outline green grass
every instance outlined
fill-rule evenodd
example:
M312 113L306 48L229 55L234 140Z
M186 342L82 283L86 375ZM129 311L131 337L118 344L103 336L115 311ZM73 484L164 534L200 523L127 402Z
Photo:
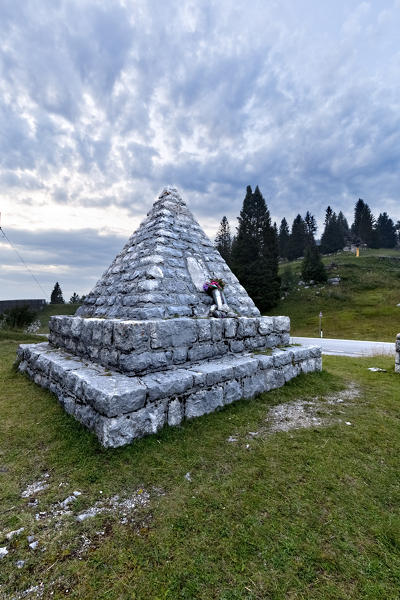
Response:
M37 313L35 320L40 320L41 324L38 334L45 334L49 333L49 329L48 325L50 317L56 315L74 315L80 304L63 304L53 305L49 304L41 311ZM23 329L0 328L0 341L8 340L21 341L27 340L31 342L38 342L43 341L43 337L33 334L26 334Z
M329 277L340 276L342 281L339 286L323 285L313 286L307 289L297 287L268 314L281 314L291 316L291 335L319 337L319 311L323 313L323 337L390 341L394 341L396 335L400 330L400 307L395 306L400 302L400 250L363 250L359 258L349 253L342 253L323 258L326 266L336 262L337 269L329 272ZM301 261L290 263L300 279ZM281 269L286 267L287 263L282 265Z
M71 304L65 303L67 304L54 304L56 305L48 304L42 311L38 313L37 317L41 322L42 325L38 333L49 333L48 324L49 320L51 316L58 315L74 315L80 304Z
M394 373L393 360L382 357L363 359L324 357L324 373L299 377L283 388L249 401L242 401L221 411L116 450L102 450L95 437L62 411L55 398L13 370L16 342L4 340L0 342L0 533L23 527L26 532L9 542L0 538L0 546L8 545L9 553L0 563L0 596L8 597L43 582L45 598L110 599L194 599L243 600L288 599L324 600L353 599L399 599L400 573L400 492L397 462L400 450L399 395L400 376ZM360 397L349 405L341 404L333 408L335 420L331 425L249 438L248 432L264 430L269 407L300 398L321 396L321 408L324 396L344 388L352 381L361 388ZM107 513L77 524L73 515L103 498L118 494L123 498L139 488L150 491L150 504L121 524L119 515ZM76 489L83 493L71 508L72 514L58 521L34 520L35 513L49 510L53 504L69 495ZM20 495L27 485L41 478L44 472L49 472L49 488L37 494L38 506L31 507ZM35 551L29 549L25 535L35 535L40 547ZM367 366L385 367L388 373L370 373ZM18 558L27 561L21 570L14 567ZM230 435L237 436L238 443L226 442ZM184 478L190 471L192 482Z

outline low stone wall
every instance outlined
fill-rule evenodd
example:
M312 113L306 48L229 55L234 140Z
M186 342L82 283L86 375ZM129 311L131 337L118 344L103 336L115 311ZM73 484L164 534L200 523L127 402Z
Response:
M288 345L290 340L290 319L286 317L246 317L219 319L203 319L183 318L163 320L127 321L116 319L87 318L64 316L56 316L51 318L49 325L50 330L49 341L51 345L64 349L76 356L81 357L128 375L144 374L169 369L177 365L224 356L230 353L236 353Z
M133 439L159 431L165 424L177 425L183 421L212 412L242 398L251 398L256 395L282 386L288 381L299 374L322 370L321 351L320 347L294 347L283 350L275 350L270 355L262 354L231 355L216 359L195 363L187 367L139 377L129 377L116 372L110 372L100 366L86 363L60 350L56 350L46 343L22 345L18 349L19 370L32 378L35 383L55 393L65 410L97 435L101 443L107 447L116 447L130 443Z
M396 343L395 350L396 348L395 365L395 371L396 373L400 373L400 332L399 334L397 334Z

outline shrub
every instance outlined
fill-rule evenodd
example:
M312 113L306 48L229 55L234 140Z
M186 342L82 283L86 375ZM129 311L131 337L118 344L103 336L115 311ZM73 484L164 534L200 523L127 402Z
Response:
M5 311L3 317L3 321L5 322L5 326L11 328L21 328L29 326L34 320L36 316L36 313L30 309L28 305L24 305L24 306L12 308Z

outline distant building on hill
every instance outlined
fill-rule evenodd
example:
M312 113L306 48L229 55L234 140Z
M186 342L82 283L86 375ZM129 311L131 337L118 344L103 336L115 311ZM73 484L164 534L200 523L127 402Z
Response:
M6 300L0 301L0 314L4 313L7 310L25 306L28 306L30 310L37 311L43 310L46 305L46 299L18 299L16 300Z

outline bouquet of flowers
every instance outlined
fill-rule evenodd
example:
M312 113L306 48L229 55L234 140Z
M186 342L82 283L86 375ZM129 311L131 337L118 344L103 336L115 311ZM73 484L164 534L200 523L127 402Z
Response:
M210 295L212 295L212 292L214 289L223 290L225 286L225 284L223 280L219 278L213 278L208 282L204 283L203 286L204 291L208 293Z

